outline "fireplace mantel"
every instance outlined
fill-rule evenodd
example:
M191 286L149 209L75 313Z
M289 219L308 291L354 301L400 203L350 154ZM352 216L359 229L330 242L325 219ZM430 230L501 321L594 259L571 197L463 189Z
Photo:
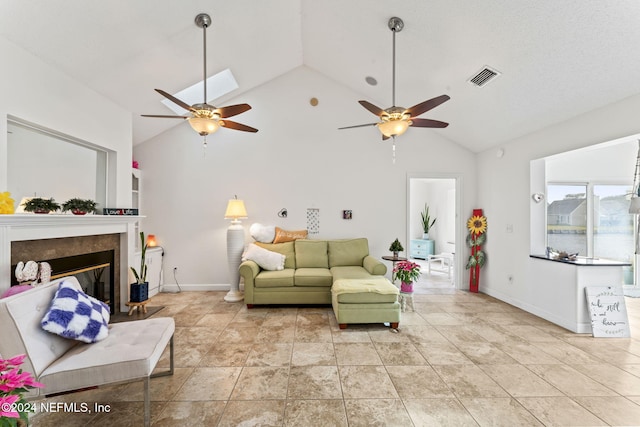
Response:
M134 264L135 240L135 222L143 218L139 216L80 215L64 214L16 214L12 215L0 215L0 294L10 287L11 267L11 242L16 241L49 239L106 234L120 234L120 275L121 279L120 311L127 311L126 303L128 298L128 284L126 283L128 275L128 266Z

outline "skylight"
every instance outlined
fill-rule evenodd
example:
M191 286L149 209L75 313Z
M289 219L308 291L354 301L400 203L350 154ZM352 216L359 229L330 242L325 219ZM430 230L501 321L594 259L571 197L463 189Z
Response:
M205 101L208 103L238 88L239 87L232 73L228 68L206 79L207 85L207 91L208 99ZM197 83L177 93L172 95L190 105L202 103L203 99L204 90L202 81ZM167 99L160 101L168 108L177 114L182 115L186 113L184 109Z

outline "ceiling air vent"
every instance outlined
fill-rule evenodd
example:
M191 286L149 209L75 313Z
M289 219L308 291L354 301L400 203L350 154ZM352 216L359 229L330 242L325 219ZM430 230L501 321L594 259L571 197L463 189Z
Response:
M487 66L486 66L468 80L471 83L479 87L481 87L485 85L501 74L500 72Z

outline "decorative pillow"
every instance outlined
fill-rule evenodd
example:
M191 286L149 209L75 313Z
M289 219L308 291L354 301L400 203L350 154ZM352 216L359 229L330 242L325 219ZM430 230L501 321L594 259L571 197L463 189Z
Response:
M270 251L250 243L242 258L243 261L250 260L254 261L262 268L266 270L284 270L285 256L279 253Z
M7 290L0 296L0 299L9 297L10 296L15 295L28 290L33 289L33 288L34 287L29 284L21 284L23 285L18 285L12 286Z
M292 241L299 239L306 239L308 235L308 231L304 230L290 231L284 230L278 227L275 227L275 237L272 243L280 243Z
M106 304L84 293L66 281L62 281L59 285L48 311L41 321L42 328L46 331L68 338L90 343L100 341L108 336L109 308Z
M269 243L273 242L275 235L275 226L267 226L257 223L253 223L250 228L250 234L256 241L264 243Z

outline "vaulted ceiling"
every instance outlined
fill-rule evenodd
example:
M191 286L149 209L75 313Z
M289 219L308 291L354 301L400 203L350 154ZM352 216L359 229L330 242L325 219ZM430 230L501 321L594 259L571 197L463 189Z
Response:
M491 147L640 92L640 3L636 0L489 0L482 2L474 0L262 0L173 0L45 1L3 0L0 4L0 35L132 112L134 144L142 142L182 122L171 120L140 118L140 114L173 114L158 102L162 99L153 89L158 88L174 93L202 80L202 31L194 25L194 17L203 11L211 15L213 23L207 31L209 75L229 67L241 87L213 103L219 106L241 101L243 93L304 65L355 91L354 103L363 98L383 108L391 106L391 72L392 36L386 22L394 15L404 19L405 27L397 36L397 104L406 107L442 94L451 95L451 100L422 116L451 123L448 128L433 130L475 152ZM467 80L487 65L502 74L483 87L476 87ZM358 116L345 117L337 110L335 127L376 121L364 108ZM379 84L371 86L364 79L373 76Z

